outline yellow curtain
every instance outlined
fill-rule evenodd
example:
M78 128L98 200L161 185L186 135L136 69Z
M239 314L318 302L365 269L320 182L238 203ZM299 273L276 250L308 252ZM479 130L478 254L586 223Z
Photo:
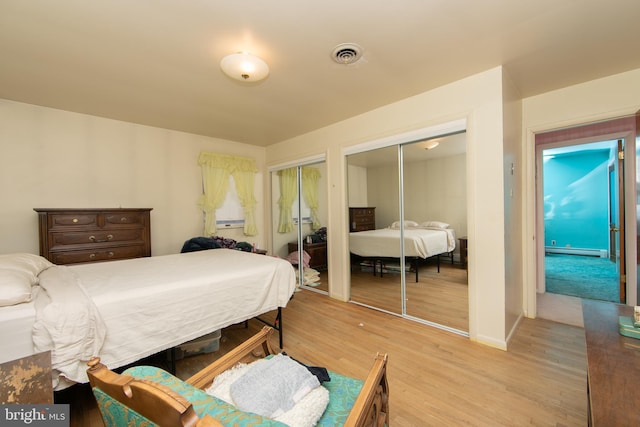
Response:
M245 211L245 235L257 235L257 228L255 222L255 198L253 192L254 187L253 182L257 168L254 159L229 155L201 152L198 159L198 163L202 170L203 180L203 194L200 198L198 204L205 213L205 219L204 236L212 236L217 232L215 212L224 202L228 189L229 176L233 174L240 201ZM248 231L254 234L247 234Z
M293 231L294 227L291 210L294 202L297 196L297 173L296 168L289 168L278 171L280 190L280 196L278 203L280 210L280 214L278 230L279 233L287 233Z
M318 199L318 182L321 176L319 169L312 167L302 167L302 191L304 199L311 212L312 224L312 228L315 230L320 228L321 224L318 218L318 208L319 204Z
M255 206L257 202L254 196L254 171L248 170L238 170L237 168L233 174L239 199L241 204L244 209L244 234L248 236L254 236L258 234L255 218Z

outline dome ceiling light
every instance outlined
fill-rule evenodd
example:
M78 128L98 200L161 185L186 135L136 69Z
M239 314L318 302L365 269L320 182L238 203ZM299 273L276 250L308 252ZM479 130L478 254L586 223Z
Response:
M220 63L220 66L224 73L233 79L245 82L255 82L265 79L269 74L269 68L266 62L260 58L243 52L228 55L223 58Z
M439 141L437 140L433 140L426 143L424 148L427 150L430 150L439 146Z

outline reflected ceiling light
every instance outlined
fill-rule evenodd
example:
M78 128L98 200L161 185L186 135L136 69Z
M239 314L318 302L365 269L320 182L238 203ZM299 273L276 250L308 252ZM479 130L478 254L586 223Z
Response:
M434 141L427 142L426 146L425 144L425 149L428 150L430 150L437 147L439 145L439 141L434 140Z
M239 52L241 53L230 54L221 59L220 66L225 74L234 79L245 82L254 82L259 81L267 77L269 73L269 68L266 62L262 60L262 59L244 52Z

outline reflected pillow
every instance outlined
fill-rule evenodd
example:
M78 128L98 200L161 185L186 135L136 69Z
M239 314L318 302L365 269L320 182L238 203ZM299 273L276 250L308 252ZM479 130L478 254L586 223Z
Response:
M442 222L436 221L428 221L421 224L420 223L420 227L424 228L439 229L444 229L449 228L450 224Z
M417 222L408 220L405 220L404 222L404 226L405 228L409 228L418 227L419 225ZM392 225L388 228L395 229L399 229L400 227L400 221L396 221L392 223Z

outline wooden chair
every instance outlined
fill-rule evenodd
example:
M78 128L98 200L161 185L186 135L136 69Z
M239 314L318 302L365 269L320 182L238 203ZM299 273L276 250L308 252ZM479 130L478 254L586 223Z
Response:
M147 367L133 367L121 374L117 374L109 370L95 358L89 362L88 376L106 426L155 424L169 427L178 426L258 425L265 426L283 426L279 422L241 411L229 404L206 394L203 390L211 384L216 376L239 363L275 354L268 341L274 330L266 325L261 331L187 380L182 381L157 368ZM325 412L318 425L370 426L381 427L389 424L388 389L386 374L387 356L378 354L364 382L352 379L330 372L334 385L357 383L361 388L355 400L346 403L345 413L341 415L332 411L331 417ZM348 393L333 393L338 394L351 395Z

